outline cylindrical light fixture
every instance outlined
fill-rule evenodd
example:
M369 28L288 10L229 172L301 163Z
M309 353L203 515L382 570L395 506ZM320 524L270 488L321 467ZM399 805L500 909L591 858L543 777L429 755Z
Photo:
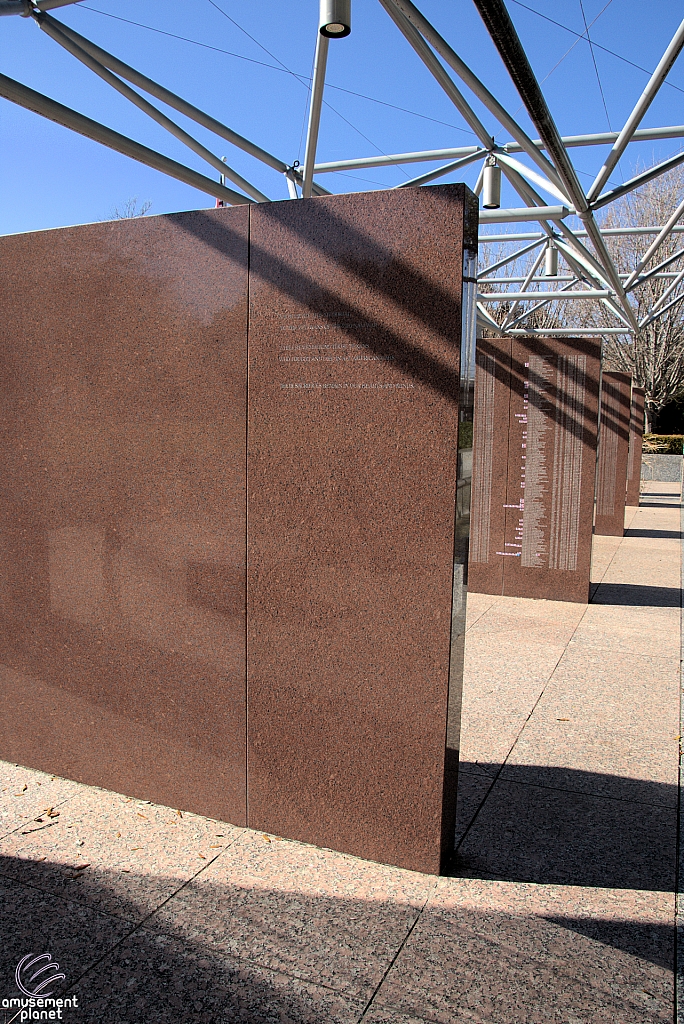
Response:
M545 254L545 270L544 272L546 277L556 277L558 274L558 250L551 242L547 246Z
M351 0L320 0L320 9L319 30L322 35L331 38L341 38L349 35L351 31Z
M501 187L501 171L494 157L490 155L487 158L484 168L482 193L483 201L482 205L486 209L500 209Z

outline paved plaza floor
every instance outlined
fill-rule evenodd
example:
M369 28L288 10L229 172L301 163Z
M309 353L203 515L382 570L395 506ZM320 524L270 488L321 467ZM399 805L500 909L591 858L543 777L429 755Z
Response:
M439 879L355 859L85 786L12 764L0 763L0 998L14 995L14 966L25 954L49 951L60 964L79 1007L63 1011L67 1021L139 1024L246 1022L282 1024L452 1024L648 1024L673 1020L678 792L680 662L680 500L676 484L650 483L639 508L628 509L625 538L595 538L592 603L587 605L469 595L457 860L453 877Z

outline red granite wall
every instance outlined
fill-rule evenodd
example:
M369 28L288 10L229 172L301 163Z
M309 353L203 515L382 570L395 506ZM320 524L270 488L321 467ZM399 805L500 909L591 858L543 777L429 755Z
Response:
M642 448L645 414L645 389L634 386L632 390L627 478L626 505L638 506L640 498L641 484Z
M454 547L466 549L468 509L456 502L464 207L471 246L476 246L477 206L465 187L456 185L155 217L0 239L3 317L0 434L0 757L115 790L419 870L439 872L453 845L462 628L452 625ZM459 570L454 621L464 618Z
M595 476L600 345L593 339L531 337L527 338L478 340L473 463L472 515L468 586L471 591L508 596L584 602L588 601Z
M246 820L245 743L245 454L248 210L243 208L115 222L4 238L0 242L1 333L0 360L0 757L78 780L244 824Z
M614 372L603 372L601 387L601 416L597 470L596 495L595 534L623 537L626 499L631 413L631 391L632 379L629 374Z

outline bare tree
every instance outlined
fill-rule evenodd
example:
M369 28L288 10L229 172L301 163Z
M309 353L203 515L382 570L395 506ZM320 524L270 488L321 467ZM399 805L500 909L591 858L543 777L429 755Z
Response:
M638 336L611 336L605 339L604 364L607 368L631 373L637 385L645 388L646 400L647 431L652 428L654 419L665 404L684 393L684 303L669 304L678 294L676 277L684 268L684 251L678 256L682 238L680 234L670 234L640 273L645 274L671 257L677 257L662 270L663 276L653 276L628 293L641 327ZM665 223L684 198L684 170L679 168L656 179L615 203L605 217L602 227L616 227L651 226ZM636 269L654 237L641 235L608 236L607 241L619 273L631 275ZM648 313L655 307L667 310L660 315L650 318ZM600 312L595 322L606 326L607 321Z
M146 215L153 203L149 200L144 201L138 209L138 196L129 199L120 207L113 207L111 214L110 219L132 219Z
M678 296L684 296L677 278L684 269L684 236L672 232L640 271L642 277L673 257L656 275L629 289L629 299L641 327L638 335L604 335L603 364L606 369L631 373L636 384L645 389L646 429L650 430L659 411L670 401L684 395L684 301L669 305ZM517 304L502 302L495 309L495 317L502 326L544 330L553 327L594 327L598 336L603 328L616 326L615 317L606 307L591 300L575 302L554 301L541 304L525 301ZM602 228L662 225L671 217L684 198L684 169L678 168L627 195L611 206L602 223ZM623 281L628 283L654 239L654 235L606 235L606 242ZM542 271L541 250L536 249L507 265L503 273L519 281L510 285L511 290L518 290L539 260L539 266L526 290L537 289ZM512 242L487 247L487 264L492 265L510 252ZM565 287L576 288L574 274L560 259L559 274L570 279ZM489 285L486 278L480 282L480 292L502 291L502 285Z

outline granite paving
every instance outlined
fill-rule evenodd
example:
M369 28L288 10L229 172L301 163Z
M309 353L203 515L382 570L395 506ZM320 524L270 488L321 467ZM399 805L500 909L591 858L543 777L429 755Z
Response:
M469 595L456 858L449 875L441 878L362 860L63 779L19 765L0 762L0 998L16 998L15 968L21 957L49 952L65 979L54 982L54 995L77 1001L63 1010L63 1020L104 1024L229 1024L452 1024L654 1024L677 1019L674 978L679 738L681 534L678 484L644 483L640 506L627 508L625 537L595 537L592 564L593 596L590 605Z

